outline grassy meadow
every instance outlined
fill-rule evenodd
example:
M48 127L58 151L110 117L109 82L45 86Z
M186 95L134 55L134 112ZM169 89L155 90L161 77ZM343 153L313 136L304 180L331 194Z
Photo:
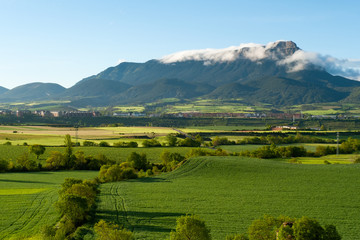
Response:
M84 179L92 179L98 175L98 171L64 171L60 172L44 172L22 173L0 173L0 182L0 239L6 239L10 237L17 237L20 239L35 235L47 224L55 224L58 220L58 215L53 205L58 198L58 191L65 178L72 177Z
M97 218L116 222L134 231L137 238L142 239L167 239L171 230L175 228L177 217L186 214L198 214L210 228L213 239L224 239L227 234L244 232L254 219L258 219L265 214L277 216L284 215L295 217L307 216L315 218L322 224L335 224L344 240L356 239L360 230L360 217L359 212L360 206L359 177L360 165L315 165L293 164L268 160L233 157L201 157L189 161L173 172L155 177L121 182L102 184L99 205L97 212Z

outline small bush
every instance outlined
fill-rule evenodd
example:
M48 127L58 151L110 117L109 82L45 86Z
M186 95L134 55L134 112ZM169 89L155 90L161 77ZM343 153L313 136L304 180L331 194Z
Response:
M109 143L105 141L101 141L99 144L100 147L110 147Z
M96 143L91 141L86 140L83 142L83 146L96 146L97 144Z

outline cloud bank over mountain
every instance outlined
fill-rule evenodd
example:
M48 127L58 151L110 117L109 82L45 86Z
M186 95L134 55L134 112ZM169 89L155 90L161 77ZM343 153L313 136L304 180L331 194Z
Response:
M203 61L205 65L235 61L240 58L245 58L255 62L268 58L275 60L278 60L278 65L286 65L291 73L292 72L303 70L310 66L316 66L322 68L332 74L339 75L360 81L360 59L339 59L328 55L324 55L317 53L304 51L300 49L295 49L295 51L284 58L280 58L272 49L276 49L277 45L286 42L284 41L280 40L275 42L271 42L265 45L253 43L240 44L239 46L234 46L223 49L210 49L192 50L182 51L162 57L159 61L166 64L189 61Z
M350 78L356 80L360 80L360 60L344 59L340 59L327 55L322 55L318 53L311 52L307 52L302 50L298 50L292 55L278 62L279 65L285 65L289 66L289 71L292 72L303 70L311 65L323 68L325 70L334 75L339 75Z

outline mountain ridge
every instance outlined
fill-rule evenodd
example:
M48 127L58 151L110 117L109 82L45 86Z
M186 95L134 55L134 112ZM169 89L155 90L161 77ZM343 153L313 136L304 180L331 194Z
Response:
M40 99L51 99L70 100L73 104L83 106L102 106L122 104L141 104L167 98L190 99L198 98L225 99L240 98L249 104L260 103L271 104L275 106L342 101L350 101L360 102L359 92L360 82L330 74L323 67L302 58L306 55L293 41L276 41L265 45L255 44L243 44L239 46L222 49L209 49L184 51L168 55L160 59L155 59L142 63L124 62L116 66L108 68L97 74L83 79L70 88L66 89L59 88L50 94L44 96L45 88L39 93L25 85L19 87L27 89L27 94L16 94L15 88L0 94L0 101ZM37 94L31 98L31 93Z

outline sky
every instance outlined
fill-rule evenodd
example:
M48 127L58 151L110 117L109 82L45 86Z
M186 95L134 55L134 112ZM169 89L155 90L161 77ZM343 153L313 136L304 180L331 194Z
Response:
M292 40L304 51L317 53L323 56L331 56L348 67L355 68L360 67L360 1L354 0L310 0L295 1L269 0L218 0L183 0L179 1L171 0L7 0L0 0L0 85L9 89L32 82L46 82L57 83L65 87L70 87L83 78L96 74L123 61L134 62L145 62L151 59L160 59L164 56L180 51L207 48L220 49L247 43L265 44L279 40Z

